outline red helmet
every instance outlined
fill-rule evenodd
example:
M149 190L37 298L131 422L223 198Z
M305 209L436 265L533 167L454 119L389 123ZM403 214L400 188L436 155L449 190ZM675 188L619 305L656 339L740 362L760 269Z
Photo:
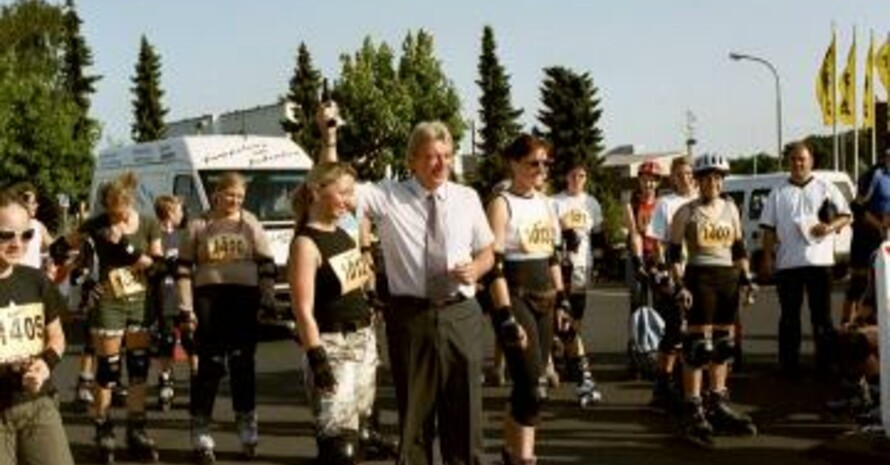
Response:
M660 166L656 161L652 160L647 160L640 165L638 169L638 176L649 175L657 177L661 177L661 170Z

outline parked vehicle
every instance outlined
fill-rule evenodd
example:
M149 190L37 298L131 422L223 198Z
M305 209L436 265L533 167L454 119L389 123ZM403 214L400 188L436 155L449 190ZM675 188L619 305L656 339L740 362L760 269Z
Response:
M97 193L101 185L128 171L135 172L139 181L136 203L137 210L148 215L154 215L153 202L158 195L171 193L183 199L186 217L193 217L209 209L209 198L222 173L235 170L245 177L248 185L243 207L255 214L266 230L275 261L279 268L279 281L276 285L281 310L288 315L289 301L288 288L283 272L293 234L290 194L305 177L313 163L303 149L287 138L279 137L228 135L206 135L171 138L105 150L98 155L91 185L89 201L92 212L99 211Z

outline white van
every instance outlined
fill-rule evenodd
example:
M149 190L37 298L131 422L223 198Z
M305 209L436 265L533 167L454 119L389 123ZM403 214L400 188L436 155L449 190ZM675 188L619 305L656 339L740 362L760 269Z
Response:
M89 200L92 212L98 212L97 193L99 187L125 172L132 171L137 175L139 183L135 206L142 213L154 216L153 203L157 195L172 194L183 199L187 217L200 214L209 208L209 198L221 174L228 171L237 171L247 179L247 191L243 207L255 214L267 232L276 264L280 267L286 263L290 243L293 233L293 223L290 205L290 194L304 179L313 163L305 151L288 138L280 137L225 135L207 135L171 138L105 150L98 155L91 185ZM287 288L283 282L276 286L283 293Z
M751 254L752 266L752 271L758 270L761 257L761 230L759 224L760 217L766 201L772 189L784 183L789 178L790 174L785 172L756 175L732 175L725 178L723 191L734 200L740 211L745 238L746 245ZM844 172L815 170L812 174L817 178L833 183L840 191L849 204L855 196L855 186L848 174ZM852 234L851 226L846 226L835 235L835 256L839 274L843 275L849 261L850 245Z

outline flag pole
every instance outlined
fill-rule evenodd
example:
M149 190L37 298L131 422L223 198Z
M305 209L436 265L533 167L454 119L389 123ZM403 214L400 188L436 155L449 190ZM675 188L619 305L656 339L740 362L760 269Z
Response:
M831 90L832 94L831 104L833 136L833 164L835 172L839 170L839 151L838 138L837 121L838 117L837 106L837 74L836 72L837 56L835 24L832 21L832 43L835 44L835 52L833 57L831 66L832 80Z
M871 165L875 165L877 161L877 137L876 139L877 128L876 101L874 67L874 32L872 28L870 32L869 52L872 57L872 65L867 71L871 84L871 96L869 96L870 100L867 104L869 106L871 118Z
M853 119L854 146L853 151L853 179L858 179L859 151L858 122L859 106L857 105L856 90L858 87L855 77L851 85L854 90L853 95L852 107ZM854 55L853 60L853 68L854 78L856 74L855 71L857 65L856 52L857 27L854 24L853 29L853 38L854 46L853 51Z

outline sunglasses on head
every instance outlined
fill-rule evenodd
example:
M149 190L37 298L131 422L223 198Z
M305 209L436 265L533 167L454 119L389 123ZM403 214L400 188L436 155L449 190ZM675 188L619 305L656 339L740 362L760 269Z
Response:
M35 235L35 230L32 228L24 231L18 232L7 230L0 230L0 244L4 244L13 241L17 236L23 242L27 242L33 239Z

